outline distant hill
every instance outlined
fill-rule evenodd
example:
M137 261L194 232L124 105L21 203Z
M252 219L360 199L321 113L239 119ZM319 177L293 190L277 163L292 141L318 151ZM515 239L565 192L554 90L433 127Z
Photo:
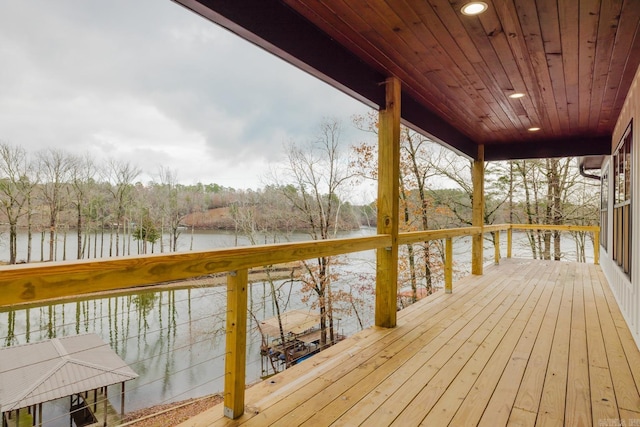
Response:
M235 229L235 224L233 219L231 216L229 207L221 207L219 208L215 208L202 212L197 212L189 214L182 220L181 224L188 227L192 227L200 229Z

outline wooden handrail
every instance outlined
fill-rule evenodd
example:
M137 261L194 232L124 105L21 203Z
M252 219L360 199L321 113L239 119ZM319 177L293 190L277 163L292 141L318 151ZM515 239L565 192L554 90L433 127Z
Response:
M181 280L211 274L302 260L323 256L330 256L375 249L383 247L390 247L392 243L390 234L364 237L241 247L204 251L124 257L111 259L70 261L13 265L0 268L0 308L19 304L36 303L57 298L74 297L106 291L124 290L153 285L161 282ZM594 232L597 242L599 226L591 226L528 224L498 224L481 227L469 227L400 233L398 237L399 245L500 231L545 229L549 230ZM599 264L597 243L594 248L594 263ZM511 238L508 242L507 257L511 255Z
M512 245L511 238L511 230L538 230L561 231L569 232L574 231L591 232L594 236L594 242L593 246L594 254L594 264L599 266L599 238L600 226L569 225L557 225L535 224L511 224L509 227L509 237L507 255L509 259L511 256Z
M374 249L391 246L391 237L386 234L366 237L326 240L241 247L215 250L125 257L111 259L70 261L13 265L0 268L0 307L28 303L34 303L59 298L72 297L106 291L129 289L142 286L147 286L162 282L180 280L211 274L284 263L326 256L331 256Z
M556 225L534 224L513 224L509 226L513 229L524 230L547 230L570 231L578 231L595 232L599 232L600 228L599 226L592 226L570 225Z
M481 234L483 230L481 227L464 227L462 228L455 228L434 230L420 231L400 233L398 237L398 244L401 245L449 238Z

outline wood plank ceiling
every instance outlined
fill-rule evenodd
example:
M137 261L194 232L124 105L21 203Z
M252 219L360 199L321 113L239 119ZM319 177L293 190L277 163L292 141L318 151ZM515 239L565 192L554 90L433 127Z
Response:
M471 157L476 157L477 145L484 144L486 160L610 154L613 128L640 60L640 0L485 0L489 9L479 16L466 16L459 11L466 1L443 0L241 0L176 0L187 7L352 95L373 107L383 105L383 90L379 85L388 76L398 76L403 86L402 112L404 123ZM524 93L524 97L517 99L508 98L512 93ZM527 130L533 126L541 129L534 132Z

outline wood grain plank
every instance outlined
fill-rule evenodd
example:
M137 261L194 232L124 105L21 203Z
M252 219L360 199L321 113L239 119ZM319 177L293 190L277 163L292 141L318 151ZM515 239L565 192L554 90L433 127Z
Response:
M613 49L609 72L607 77L606 90L602 100L602 110L599 120L600 126L610 128L615 125L627 94L623 88L630 87L631 81L635 75L637 66L629 64L628 59L640 56L640 43L636 36L638 21L640 17L640 10L635 2L625 1L623 4Z
M309 401L306 407L316 405L318 401L314 400L320 393L326 397L324 393L333 382L343 382L348 384L352 381L357 382L359 377L371 372L387 361L401 349L417 339L424 330L434 328L433 333L437 334L440 329L439 322L445 321L457 311L464 314L474 300L472 289L462 290L460 296L456 298L444 298L435 303L425 300L426 304L413 304L410 308L419 306L423 308L415 312L410 319L402 319L407 323L399 324L397 328L392 329L380 339L372 343L367 342L367 346L358 346L357 354L353 354L346 360L341 360L339 364L331 363L331 367L326 367L321 364L317 365L318 369L322 369L322 377L319 381L311 380L302 384L296 384L293 406L291 398L283 401L284 394L279 393L274 396L266 395L256 396L252 393L247 399L252 410L256 415L256 420L250 423L262 424L286 418L289 422L296 414L288 414ZM349 339L344 342L330 348L335 353L339 347L347 346ZM323 363L329 363L331 359L324 359ZM308 361L316 362L314 357Z
M451 387L464 389L473 385L473 380L482 365L484 365L513 323L522 307L526 302L531 291L523 282L515 284L519 290L518 295L513 295L499 308L490 317L470 338L466 339L462 345L448 362L442 365L422 389L416 394L416 387L403 387L406 393L413 395L415 404L403 408L396 406L383 415L392 414L401 409L391 425L403 426L420 424ZM369 419L378 421L382 414L375 414ZM466 366L470 366L468 376L465 370Z
M360 54L364 61L371 64L387 75L393 75L401 79L406 90L434 111L438 111L439 115L446 120L453 121L456 114L455 107L451 103L451 98L436 84L440 82L425 79L417 73L411 73L399 66L393 54L395 47L392 43L375 30L378 26L374 24L375 15L367 4L362 11L352 9L351 3L338 0L331 2L319 2L315 0L296 1L288 0L287 3L324 30L329 32L355 52ZM422 94L423 90L429 91L430 96L426 97Z
M358 381L351 381L345 376L340 377L329 387L322 391L321 396L315 397L306 408L298 408L287 416L287 421L297 425L329 425L345 412L357 403L361 411L365 408L372 412L372 401L365 397L373 389L384 391L378 395L389 394L412 376L416 370L452 340L458 332L468 325L473 318L474 322L482 310L483 304L463 310L457 306L453 312L442 318L434 324L427 322L421 327L417 338L405 336L409 343L402 353L394 357L390 357L386 354L374 368L372 372ZM501 292L491 292L487 299L499 299ZM498 289L504 289L510 285L505 280L503 286L498 285ZM353 413L348 416L349 424L354 422ZM359 366L358 371L366 368Z
M525 281L523 295L528 295L523 305L518 310L505 335L493 347L486 343L478 353L485 351L486 355L476 354L459 375L454 385L450 387L433 409L421 423L423 425L478 425L490 401L495 396L502 394L513 402L524 370L529 353L540 323L553 288L545 286L545 282L550 276L546 273ZM500 382L513 386L511 390L501 393L496 391ZM491 425L499 425L498 412L493 412ZM503 424L508 417L510 410L505 412ZM537 315L533 315L537 307L541 307ZM461 387L465 382L472 384L467 387ZM470 380L464 380L465 375ZM503 400L502 405L508 402Z
M574 265L568 265L564 272L562 280L564 284L560 307L553 334L553 339L539 407L537 422L546 425L563 425L564 421L567 377L570 337L571 314L573 302L572 300L575 275L575 269Z
M619 425L632 426L640 426L640 411L629 411L621 408L620 413L620 419L612 419L617 420ZM604 419L605 422L608 419Z
M579 78L578 82L580 102L583 105L591 105L592 99L591 95L593 82L592 73L594 68L596 39L598 31L598 20L600 0L584 0L580 2L579 15L579 41L578 50ZM590 108L581 108L579 116L579 129L583 132L587 132L588 130Z
M315 416L310 421L319 423L316 425L326 425L323 421L333 421L336 414L341 417L333 424L346 426L362 423L373 412L386 401L389 396L399 390L408 381L417 374L418 370L435 357L437 352L445 352L453 347L453 343L460 342L459 335L468 336L478 323L488 318L490 307L496 307L504 301L504 293L511 286L507 280L497 284L497 288L488 292L482 300L492 302L459 307L454 310L455 315L452 319L452 323L445 321L445 330L419 352L414 355L400 366L396 364L388 366L396 370L386 370L380 373L387 375L378 382L362 381L343 395L345 399L339 398ZM377 370L375 376L379 378Z
M568 108L569 124L570 133L576 133L580 131L579 122L580 99L579 94L579 63L577 59L577 55L579 42L579 31L578 26L574 24L575 17L579 15L579 3L570 1L558 2L558 9L562 48L562 60L564 73L565 89Z
M598 282L599 278L592 269L588 268L588 279L584 283L584 292L586 331L586 339L589 368L589 377L591 392L592 419L595 424L600 420L618 418L618 411L607 357L594 294L594 286L602 286Z
M481 58L481 60L472 60L473 66L484 72L483 80L487 85L491 84L496 92L491 91L495 99L505 96L506 92L511 93L515 91L526 92L526 85L519 72L513 73L513 68L506 68L501 62L501 58L489 39L485 30L477 19L462 19L457 11L453 9L447 0L429 0L429 3L450 32L451 36L464 50L465 55L472 55L471 58ZM520 133L510 128L505 129L495 129L490 139L484 138L478 138L479 143L504 140L513 140L519 137ZM503 104L507 109L512 108L517 108L521 103L525 103L527 107L531 107L530 101L522 100ZM518 114L517 124L528 127L530 120ZM496 80L497 88L492 84L492 80Z
M478 424L480 426L506 425L512 413L515 400L522 383L528 363L551 301L554 295L558 295L560 288L558 284L554 279L558 273L558 266L552 268L545 268L543 273L538 280L529 282L529 286L544 287L544 290L519 341L517 346L512 354L511 358L494 391Z
M248 270L245 269L228 273L227 278L227 304L226 327L226 345L224 391L224 413L228 418L235 419L241 416L244 411L244 394L246 382L247 318Z
M374 15L370 18L381 23L373 29L385 40L394 40L392 59L395 63L401 64L403 69L410 69L416 79L428 80L438 87L444 93L448 92L457 94L440 100L452 108L468 115L469 119L481 117L488 107L482 98L478 95L465 74L450 58L446 51L447 46L442 46L437 42L430 29L423 25L419 19L403 1L396 1L391 8L385 1L350 0L349 3L354 9L367 10L369 7ZM481 121L475 125L486 126L485 131L493 130L493 126Z
M280 374L249 389L246 396L247 412L237 421L223 420L219 409L214 409L186 425L197 427L216 425L278 425L341 426L364 425L448 425L595 425L599 422L630 421L639 418L636 377L640 368L640 356L599 266L574 263L504 259L500 266L487 266L484 276L469 276L456 283L456 294L439 293L416 304L398 315L398 329L371 328ZM584 389L585 380L590 388L589 394Z
M92 260L38 264L27 264L2 267L0 279L0 307L25 303L43 302L50 299L79 296L102 291L125 289L168 281L178 280L241 269L282 263L313 258L320 256L330 256L391 245L391 236L379 236L374 237L277 244L217 250L121 257L116 259Z
M404 22L410 22L416 40L430 47L432 61L437 64L440 71L435 77L440 79L444 69L460 71L455 76L458 81L463 82L462 88L466 90L468 99L476 104L483 112L476 118L481 122L491 120L490 128L505 128L518 122L516 114L508 114L511 110L505 109L509 104L504 96L496 99L493 93L485 83L486 74L480 74L481 69L473 65L458 45L469 37L458 39L453 38L449 32L449 28L440 21L430 5L426 2L414 2L410 5L404 0L394 0L393 5L395 10ZM492 78L487 81L493 88L498 89Z
M537 414L542 394L553 341L555 327L560 307L561 298L563 293L566 273L561 270L556 276L554 287L553 295L549 305L545 313L541 327L533 348L521 383L514 404L514 410L517 409L524 412L516 412L522 414ZM508 423L512 422L511 415ZM529 419L528 415L525 419Z
M567 374L567 383L566 402L564 422L569 425L592 425L591 412L591 397L588 358L584 298L584 289L585 283L588 279L586 269L577 269L573 291L573 302L571 316L569 351L569 362Z
M496 7L510 47L524 76L531 84L528 94L536 105L540 122L537 124L546 132L550 131L558 135L561 131L561 127L557 109L557 100L551 78L544 42L542 37L541 22L537 12L537 2L529 0L518 1L515 10L510 2L502 3Z
M565 73L563 60L562 39L560 31L560 27L558 11L558 4L556 0L536 0L538 19L540 27L540 32L543 42L543 50L546 57L546 64L551 81L551 85L553 92L553 96L562 134L566 135L570 134L569 118L565 82ZM526 34L527 30L522 30Z
M589 117L589 127L592 129L602 129L601 124L601 115L608 118L609 111L603 111L603 101L607 87L607 79L609 75L616 36L618 32L621 10L622 12L622 0L601 0L597 36L597 43L595 47L594 68L592 74L592 84L591 99Z
M620 310L610 289L600 281L601 286L594 287L594 291L598 313L600 320L615 393L618 408L637 412L640 407L640 355L621 314ZM616 320L621 324L619 328L616 324Z
M532 427L536 425L537 413L523 410L524 409L513 407L509 419L506 425L510 427Z

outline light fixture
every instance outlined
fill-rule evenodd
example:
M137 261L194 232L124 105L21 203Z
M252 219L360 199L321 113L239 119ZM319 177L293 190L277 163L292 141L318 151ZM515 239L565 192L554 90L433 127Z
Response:
M488 7L487 3L479 1L476 1L465 4L461 9L461 13L465 15L471 16L480 14L486 11Z
M518 99L523 97L526 95L523 93L519 93L517 92L510 95L509 94L509 98L516 99Z
M535 132L540 130L540 128L538 127L532 127L527 130L530 132Z

